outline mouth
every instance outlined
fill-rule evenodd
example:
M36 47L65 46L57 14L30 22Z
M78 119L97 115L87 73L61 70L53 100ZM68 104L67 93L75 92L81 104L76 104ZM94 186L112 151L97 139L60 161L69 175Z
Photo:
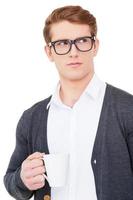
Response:
M70 62L72 63L68 63L67 66L74 67L78 67L83 63L77 62Z

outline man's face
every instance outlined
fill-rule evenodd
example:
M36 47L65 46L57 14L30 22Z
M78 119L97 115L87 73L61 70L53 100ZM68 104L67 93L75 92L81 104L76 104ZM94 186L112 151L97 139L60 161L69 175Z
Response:
M69 53L65 55L57 55L55 52L53 47L50 47L46 46L45 49L48 56L50 60L54 62L58 71L61 80L78 81L85 78L90 77L94 72L93 57L96 56L98 48L98 41L97 38L91 50L86 52L82 52L77 49L74 44L73 44L71 49ZM90 30L88 25L86 25L71 23L67 21L63 21L52 25L51 30L51 41L66 39L74 40L75 39L86 36L91 36Z

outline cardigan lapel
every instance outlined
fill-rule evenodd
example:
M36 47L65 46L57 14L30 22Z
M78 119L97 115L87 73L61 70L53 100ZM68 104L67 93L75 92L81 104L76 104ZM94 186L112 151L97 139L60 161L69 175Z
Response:
M102 138L104 137L106 128L106 122L108 114L108 110L110 101L110 95L111 85L107 84L107 85L104 98L101 112L99 121L98 128L97 130L95 139L93 148L91 161L92 163L92 167L95 162L96 164L96 160L99 159L100 154L102 150Z

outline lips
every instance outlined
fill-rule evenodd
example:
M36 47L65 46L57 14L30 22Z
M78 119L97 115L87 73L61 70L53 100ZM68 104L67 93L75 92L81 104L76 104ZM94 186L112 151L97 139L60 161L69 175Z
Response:
M79 66L83 63L77 62L70 62L72 63L68 63L67 66L71 66L74 67Z

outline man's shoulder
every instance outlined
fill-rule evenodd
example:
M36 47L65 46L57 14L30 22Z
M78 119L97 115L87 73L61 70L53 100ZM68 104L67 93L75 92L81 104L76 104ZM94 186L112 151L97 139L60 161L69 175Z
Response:
M118 117L116 118L119 122L119 126L120 125L123 131L125 137L127 137L128 134L133 132L133 95L128 92L124 90L111 85L109 85L107 86L108 90L108 93L111 95L108 95L108 100L110 103L111 109L114 115L112 115Z
M112 99L112 102L117 104L121 106L126 106L124 107L132 106L133 108L133 94L130 93L125 90L122 89L117 87L110 84L107 84L107 89L110 94L111 95L109 95L111 99L110 100Z
M50 101L51 97L50 95L48 98L47 96L47 98L42 100L38 102L37 102L27 109L25 110L23 114L25 115L32 116L33 114L37 114L41 113L45 111L47 111L47 106Z

